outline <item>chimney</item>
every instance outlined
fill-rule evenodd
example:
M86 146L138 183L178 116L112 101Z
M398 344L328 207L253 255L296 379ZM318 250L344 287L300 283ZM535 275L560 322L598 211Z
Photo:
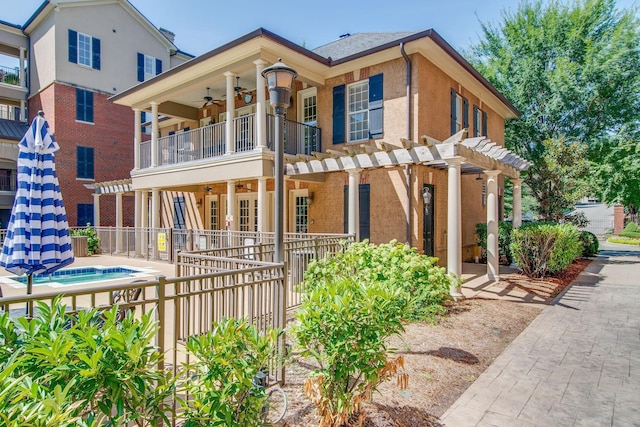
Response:
M171 32L171 31L164 28L160 27L159 30L171 43L174 43L175 35L175 33Z

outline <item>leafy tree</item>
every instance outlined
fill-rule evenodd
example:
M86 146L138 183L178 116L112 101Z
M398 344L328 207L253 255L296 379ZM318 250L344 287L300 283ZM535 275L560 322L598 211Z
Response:
M626 127L631 131L638 128L640 105L640 30L633 11L617 11L615 0L554 1L544 2L539 0L534 2L523 1L515 12L503 11L499 24L482 23L483 39L471 50L471 61L491 83L510 99L522 113L520 117L506 122L505 136L506 146L535 164L524 176L541 206L543 215L550 219L556 218L564 203L562 199L573 199L576 189L570 188L571 196L563 194L564 188L550 183L546 189L538 188L550 180L545 165L550 163L555 153L548 152L549 145L543 142L552 140L583 144L590 148ZM571 163L562 163L558 158L557 165L569 170Z

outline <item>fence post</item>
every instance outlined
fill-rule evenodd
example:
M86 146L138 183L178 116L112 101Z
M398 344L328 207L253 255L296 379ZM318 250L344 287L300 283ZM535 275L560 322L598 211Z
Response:
M165 304L166 286L166 277L164 276L160 275L155 277L158 282L157 289L158 302L156 314L158 323L157 345L160 353L164 355L166 351L165 346L166 318ZM158 364L158 369L162 371L164 368L164 357L162 357Z
M287 275L288 267L285 260L282 267L282 273L279 288L281 294L278 300L279 310L278 328L283 331L283 333L278 343L278 366L280 373L282 384L285 384L285 363L284 365L286 336L285 332L287 307L287 299L288 285Z

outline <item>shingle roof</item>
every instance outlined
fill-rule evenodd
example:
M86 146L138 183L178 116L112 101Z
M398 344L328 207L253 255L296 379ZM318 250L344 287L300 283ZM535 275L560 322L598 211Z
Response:
M325 58L330 58L334 61L356 54L375 48L394 41L399 40L420 32L421 31L412 31L408 32L369 32L357 33L350 35L345 35L339 39L314 49L311 51Z
M24 122L17 121L4 119L0 119L0 139L4 139L20 141L27 131L29 124Z

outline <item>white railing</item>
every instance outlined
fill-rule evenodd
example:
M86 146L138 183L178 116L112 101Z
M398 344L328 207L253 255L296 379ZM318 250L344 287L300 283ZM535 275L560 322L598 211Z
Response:
M223 156L226 152L225 121L203 127L158 138L157 166L172 165L209 158ZM285 152L289 154L309 154L321 151L321 134L319 128L287 120L284 131L285 135ZM231 148L237 152L244 152L253 150L256 146L257 140L257 134L255 114L233 118L233 138L236 144ZM151 141L146 141L140 144L140 169L151 168L152 162ZM267 137L266 145L273 150L274 128L274 117L268 114L266 123Z

